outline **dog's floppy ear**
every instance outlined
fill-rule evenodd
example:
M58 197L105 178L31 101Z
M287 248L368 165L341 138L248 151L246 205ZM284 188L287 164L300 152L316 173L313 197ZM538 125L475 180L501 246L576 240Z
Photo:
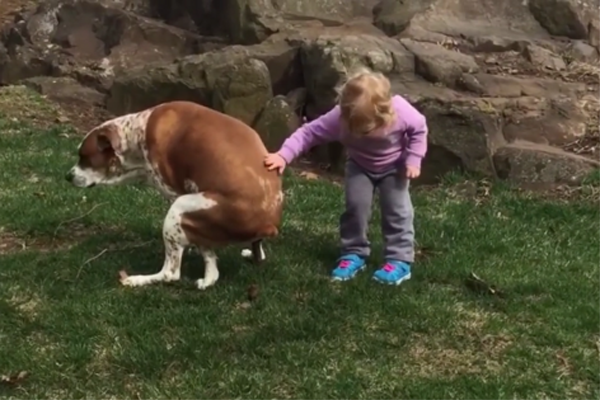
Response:
M100 151L111 149L116 153L121 153L121 141L119 133L117 127L113 125L109 125L104 127L98 132L97 139L98 147Z

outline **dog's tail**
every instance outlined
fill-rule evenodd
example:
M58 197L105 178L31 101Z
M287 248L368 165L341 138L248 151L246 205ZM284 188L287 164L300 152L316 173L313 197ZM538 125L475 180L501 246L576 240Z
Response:
M261 249L261 245L263 238L270 238L278 236L279 231L276 225L270 224L260 231L260 239L255 240L251 244L252 258L254 263L259 264L263 261L263 255Z

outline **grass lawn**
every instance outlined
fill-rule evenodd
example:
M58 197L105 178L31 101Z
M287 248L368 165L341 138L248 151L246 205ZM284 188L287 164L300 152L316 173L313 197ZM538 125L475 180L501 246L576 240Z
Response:
M27 371L30 375L17 385L0 384L0 397L64 399L69 398L471 398L596 398L600 397L599 205L588 197L569 201L525 194L499 185L488 190L482 183L454 180L438 188L413 189L420 257L411 280L397 288L379 286L369 278L380 259L379 218L372 221L374 252L370 270L349 283L331 283L327 277L337 254L337 224L342 205L342 188L322 181L286 176L287 205L281 237L266 244L268 260L259 268L243 261L236 247L220 253L221 280L206 292L196 290L192 281L204 273L200 255L186 255L181 282L128 289L118 284L118 271L124 268L130 273L158 271L163 261L161 226L167 205L152 189L139 186L77 189L64 182L64 174L74 162L78 138L67 129L56 127L40 129L6 118L0 120L0 375ZM473 290L464 282L471 272L500 289L502 296ZM257 300L247 303L247 288L255 283L259 289Z

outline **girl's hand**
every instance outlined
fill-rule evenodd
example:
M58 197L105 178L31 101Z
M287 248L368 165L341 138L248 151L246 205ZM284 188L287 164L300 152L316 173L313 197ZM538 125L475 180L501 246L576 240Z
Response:
M282 174L286 166L286 162L279 154L275 153L269 153L265 158L264 163L268 170L272 170L276 169L280 175L281 174Z
M415 179L419 177L420 175L420 168L412 166L406 166L406 177L409 179Z

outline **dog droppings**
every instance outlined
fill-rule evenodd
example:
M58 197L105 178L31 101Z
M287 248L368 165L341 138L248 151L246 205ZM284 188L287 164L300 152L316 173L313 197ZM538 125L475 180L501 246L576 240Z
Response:
M248 288L247 290L248 300L252 302L253 301L258 297L259 291L258 285L254 284L251 284Z

